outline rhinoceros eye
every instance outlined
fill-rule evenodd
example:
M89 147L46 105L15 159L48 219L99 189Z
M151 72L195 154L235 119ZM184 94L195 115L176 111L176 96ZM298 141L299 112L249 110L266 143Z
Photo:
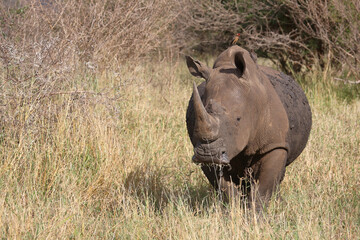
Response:
M239 121L241 120L241 117L237 117L236 120Z

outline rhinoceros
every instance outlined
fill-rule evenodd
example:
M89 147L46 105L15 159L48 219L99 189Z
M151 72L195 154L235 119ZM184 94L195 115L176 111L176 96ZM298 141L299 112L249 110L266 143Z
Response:
M192 75L206 80L198 86L194 83L193 90L186 113L187 130L194 149L193 162L200 163L202 170L214 188L225 194L229 199L238 196L245 196L251 205L255 203L256 207L266 204L284 177L286 167L298 157L305 147L308 140L312 124L312 113L306 96L301 88L295 80L287 75L267 67L258 65L255 58L246 50L238 46L232 46L220 54L211 68L187 55L186 58L187 66Z

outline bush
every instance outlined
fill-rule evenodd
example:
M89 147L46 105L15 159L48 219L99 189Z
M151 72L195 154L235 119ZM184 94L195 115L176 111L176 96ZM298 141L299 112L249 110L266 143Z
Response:
M356 79L360 77L358 66L360 58L360 4L358 0L333 0L329 1L307 0L256 0L251 2L242 0L225 0L220 3L229 12L223 13L231 17L234 31L241 33L241 45L256 51L261 56L272 59L280 63L282 69L288 72L311 69L314 63L319 63L323 71L328 71L332 66L337 68L338 75L342 75L347 78L351 76ZM231 34L231 28L222 28L222 37ZM221 16L222 9L217 7L217 13ZM206 20L211 22L211 18ZM214 19L222 19L218 17Z
M37 52L50 58L46 52L55 48L57 54L52 53L51 58L59 64L58 55L67 55L69 61L79 60L93 66L107 67L131 60L135 62L140 58L152 58L159 53L168 53L172 56L180 52L185 54L196 49L200 52L219 51L229 46L231 39L236 32L241 33L240 44L249 49L254 50L261 56L273 59L287 72L311 69L314 63L318 63L326 72L333 66L337 68L338 76L359 79L358 64L360 57L360 6L358 0L334 0L328 1L306 0L256 0L252 1L234 0L210 1L211 0L149 1L142 0L136 1L62 1L56 0L44 2L35 0L27 1L9 11L7 6L1 5L1 27L2 33L0 46L2 57L9 60L9 48L28 56Z
M161 1L117 1L113 0L105 1L63 1L59 0L47 1L31 0L33 1L20 1L16 4L10 4L5 1L0 2L0 126L13 126L15 132L25 131L30 134L30 128L36 134L41 130L38 123L44 116L52 122L57 120L57 112L69 106L56 100L59 95L69 95L71 99L71 108L81 108L87 104L102 102L117 96L106 96L107 88L97 89L93 83L96 75L101 75L106 69L131 68L133 64L145 58L150 59L158 49L167 50L165 43L172 33L169 29L174 18L176 4L165 0ZM120 75L118 85L124 84L131 80ZM85 76L86 80L80 79Z
M359 80L358 63L360 59L359 48L360 6L357 0L336 0L328 1L306 0L256 0L251 2L242 0L202 1L191 0L117 1L113 0L103 1L62 1L58 0L48 1L31 0L14 5L7 5L5 0L0 3L0 66L2 74L0 81L0 100L1 122L14 122L24 108L32 112L27 118L27 124L34 123L36 116L47 111L50 100L60 94L69 94L75 99L91 98L96 101L105 96L106 89L94 89L91 82L96 74L101 74L110 68L116 73L118 68L129 68L130 73L138 63L166 57L170 59L183 53L219 51L229 46L231 39L236 31L241 33L240 45L256 51L260 56L270 58L282 67L287 73L313 70L314 66L321 66L325 80L330 73L341 79ZM75 81L79 75L86 75L89 81ZM132 80L119 76L119 85Z

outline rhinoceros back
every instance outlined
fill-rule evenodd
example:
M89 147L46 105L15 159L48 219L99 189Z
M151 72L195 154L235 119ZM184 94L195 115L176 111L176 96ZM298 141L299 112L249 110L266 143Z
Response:
M292 162L298 157L305 147L308 140L312 124L312 115L310 107L308 101L304 92L298 83L294 79L287 75L283 73L270 69L264 67L262 68L263 72L267 75L270 81L278 95L286 111L288 117L289 123L289 130L286 141L289 145L289 152L288 156L287 165L288 165Z

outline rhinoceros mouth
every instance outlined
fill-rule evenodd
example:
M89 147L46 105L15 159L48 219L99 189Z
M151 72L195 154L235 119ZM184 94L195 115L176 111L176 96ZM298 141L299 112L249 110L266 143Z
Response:
M197 145L194 149L194 155L192 159L192 161L196 163L211 164L224 164L226 165L230 163L223 140L220 138L212 142L201 143Z

